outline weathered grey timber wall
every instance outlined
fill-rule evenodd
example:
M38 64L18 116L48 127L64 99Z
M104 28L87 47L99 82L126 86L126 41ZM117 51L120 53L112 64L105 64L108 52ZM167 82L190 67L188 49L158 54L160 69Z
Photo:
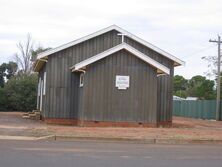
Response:
M156 123L157 90L157 74L155 69L139 59L130 53L124 50L122 50L89 66L86 73L85 72L83 91L83 99L82 119L84 120L124 122L143 122ZM120 90L115 87L115 79L116 75L126 75L130 76L130 86L125 90Z
M114 30L109 32L61 51L49 56L46 65L47 78L46 83L46 93L44 101L44 116L47 118L79 118L84 105L83 106L82 96L84 96L84 92L79 87L79 73L72 73L68 68L85 59L93 56L121 43L121 37L117 35L117 31ZM141 44L130 39L126 37L125 42L139 50L154 59L170 68L172 72L170 76L161 76L161 78L167 78L165 79L158 79L158 92L156 95L153 91L153 96L158 97L157 108L158 112L154 111L153 112L159 121L167 121L171 120L172 106L172 87L173 65L172 61L155 52ZM111 110L109 109L106 114L107 114L103 119L110 120L112 119L107 117L110 115ZM116 68L116 73L125 71L120 68ZM145 77L146 74L145 71L142 67L143 70L140 69ZM149 86L154 83L149 83L145 89L150 89ZM154 104L150 104L151 108L155 110ZM125 119L129 120L133 118L130 116ZM140 85L138 88L138 92L142 89ZM99 65L98 61L98 68L105 65ZM136 120L141 120L142 115ZM132 58L131 61L138 61ZM152 116L148 119L152 119L155 117ZM95 62L95 72L97 67ZM100 108L98 112L103 112ZM92 69L91 65L87 68ZM88 74L86 72L86 80ZM107 89L103 91L107 93ZM148 109L150 113L152 109ZM132 98L131 94L129 98ZM141 111L142 113L145 109ZM87 84L87 81L84 83ZM90 112L89 117L90 119ZM163 115L161 114L166 113Z

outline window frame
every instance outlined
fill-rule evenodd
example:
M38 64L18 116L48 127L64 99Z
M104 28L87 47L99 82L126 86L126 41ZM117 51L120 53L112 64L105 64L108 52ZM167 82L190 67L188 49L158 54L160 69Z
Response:
M80 73L79 80L79 87L83 87L84 85L84 73Z

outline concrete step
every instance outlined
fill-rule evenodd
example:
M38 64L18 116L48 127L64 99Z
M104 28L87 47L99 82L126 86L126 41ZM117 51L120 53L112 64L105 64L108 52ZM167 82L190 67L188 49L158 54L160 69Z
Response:
M39 120L40 120L41 115L39 110L32 110L34 111L23 114L22 118L26 119Z
M31 118L27 115L23 115L22 118L27 119Z

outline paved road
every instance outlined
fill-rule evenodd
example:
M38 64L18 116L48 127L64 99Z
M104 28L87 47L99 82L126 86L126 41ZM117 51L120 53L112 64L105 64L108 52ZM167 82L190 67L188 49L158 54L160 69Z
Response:
M194 167L222 167L222 145L160 145L120 143L116 143L81 141L70 142L58 141L49 142L43 141L6 141L0 140L0 167L73 167Z

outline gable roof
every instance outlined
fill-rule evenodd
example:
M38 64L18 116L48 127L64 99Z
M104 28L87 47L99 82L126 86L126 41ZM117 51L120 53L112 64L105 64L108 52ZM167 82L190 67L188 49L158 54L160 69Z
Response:
M71 72L80 70L88 65L89 65L108 56L121 50L124 49L131 53L137 57L144 61L152 66L157 69L157 73L160 74L170 74L170 69L156 61L146 55L129 45L123 42L123 43L120 44L103 52L96 55L87 59L82 61L83 62L78 63L71 67L69 68L73 71Z
M176 66L180 65L184 65L185 64L184 61L183 61L176 57L166 52L159 48L144 40L136 36L121 28L115 25L113 25L101 30L94 33L81 38L68 43L57 47L46 51L39 54L38 53L37 60L37 61L52 54L60 51L75 45L77 44L85 41L100 35L110 31L113 30L115 30L121 33L126 34L124 35L142 44L151 49L168 58L174 61L174 65Z

